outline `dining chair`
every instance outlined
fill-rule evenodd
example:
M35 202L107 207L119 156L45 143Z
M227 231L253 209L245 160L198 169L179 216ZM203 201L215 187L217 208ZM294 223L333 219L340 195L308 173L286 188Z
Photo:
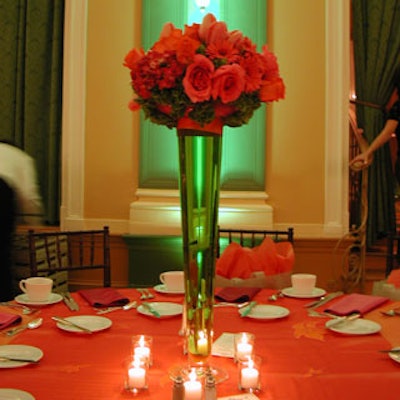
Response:
M386 273L385 271L386 278L390 274L393 269L398 269L400 266L400 232L389 232L387 236L386 259Z
M218 233L217 255L219 258L221 251L221 242L223 242L227 245L233 242L238 242L241 246L254 247L260 244L262 240L267 237L271 237L275 242L283 241L287 241L293 244L294 240L294 230L291 226L286 230L251 230L241 229L219 228Z
M109 229L106 225L103 229L99 230L63 231L41 231L29 230L27 236L28 240L29 262L30 272L31 276L36 276L44 274L51 274L57 272L65 271L69 272L83 270L103 270L103 287L111 287L111 271L110 256Z

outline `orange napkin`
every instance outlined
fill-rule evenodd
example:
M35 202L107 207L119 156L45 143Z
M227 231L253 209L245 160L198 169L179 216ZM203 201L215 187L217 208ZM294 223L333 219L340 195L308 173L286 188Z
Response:
M324 311L340 316L345 316L354 313L359 313L362 315L374 309L382 304L388 300L388 298L380 296L376 296L354 293L342 297L344 298L336 302L329 308Z
M21 316L20 316L16 314L4 313L0 313L0 329L3 329L13 324L15 324L21 322L22 320Z
M387 283L392 284L397 288L400 288L400 269L394 269L396 270L392 270L387 278Z
M94 289L86 289L78 291L78 292L88 303L94 307L103 307L122 306L128 303L129 299L123 296L116 290L112 288L96 288Z
M294 254L291 242L281 242L275 243L271 238L266 237L260 245L253 248L242 247L239 243L233 242L228 245L216 263L216 274L229 279L236 278L247 279L251 277L254 272L264 272L265 275L269 276L291 271L294 264Z
M240 287L224 287L215 294L215 298L220 301L229 302L235 302L239 303L248 301L252 299L262 288Z

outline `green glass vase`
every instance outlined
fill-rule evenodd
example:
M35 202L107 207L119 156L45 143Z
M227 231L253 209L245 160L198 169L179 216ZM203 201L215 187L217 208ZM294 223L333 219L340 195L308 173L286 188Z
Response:
M178 129L179 152L180 162L180 191L184 270L185 281L184 326L186 337L186 347L190 364L198 366L207 366L213 339L213 315L215 268L218 233L218 216L221 158L222 134L193 129Z

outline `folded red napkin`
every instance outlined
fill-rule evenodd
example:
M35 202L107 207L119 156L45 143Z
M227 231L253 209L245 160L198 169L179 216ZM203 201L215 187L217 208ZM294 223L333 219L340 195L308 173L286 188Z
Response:
M340 316L345 316L354 313L359 313L362 315L374 309L382 304L388 300L388 298L380 296L376 296L354 293L352 293L343 297L326 310L324 311Z
M216 263L216 271L217 275L230 279L234 278L249 279L254 272L263 272L267 276L288 272L292 270L294 263L294 253L292 244L289 242L281 242L275 243L270 237L266 237L259 246L251 248L243 247L236 242L230 243L225 249Z
M129 299L123 296L116 290L112 288L97 288L93 289L84 289L77 292L93 307L103 307L122 306L128 303Z
M400 269L394 269L396 270L392 270L387 278L387 283L392 284L397 288L400 288Z
M21 316L16 314L4 313L1 312L0 315L0 329L3 329L13 324L21 322L22 320Z
M224 287L218 291L215 295L215 299L220 301L231 302L239 303L248 301L252 299L262 288L242 287Z

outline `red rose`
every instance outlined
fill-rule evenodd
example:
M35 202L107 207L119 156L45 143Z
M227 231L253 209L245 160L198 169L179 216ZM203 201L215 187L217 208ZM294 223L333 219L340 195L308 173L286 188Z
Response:
M210 99L211 93L211 88L212 78L214 70L214 66L212 62L206 57L202 55L198 54L194 58L193 63L188 66L185 76L183 80L183 84L185 92L192 102L195 103L205 101Z
M212 95L214 99L220 98L222 103L229 103L234 101L238 99L244 89L245 76L245 72L242 67L236 64L230 65L225 65L219 68L214 75L213 82Z
M276 101L280 99L285 99L285 87L283 81L280 77L276 77L271 80L264 82L261 87L259 96L261 101L264 102Z

